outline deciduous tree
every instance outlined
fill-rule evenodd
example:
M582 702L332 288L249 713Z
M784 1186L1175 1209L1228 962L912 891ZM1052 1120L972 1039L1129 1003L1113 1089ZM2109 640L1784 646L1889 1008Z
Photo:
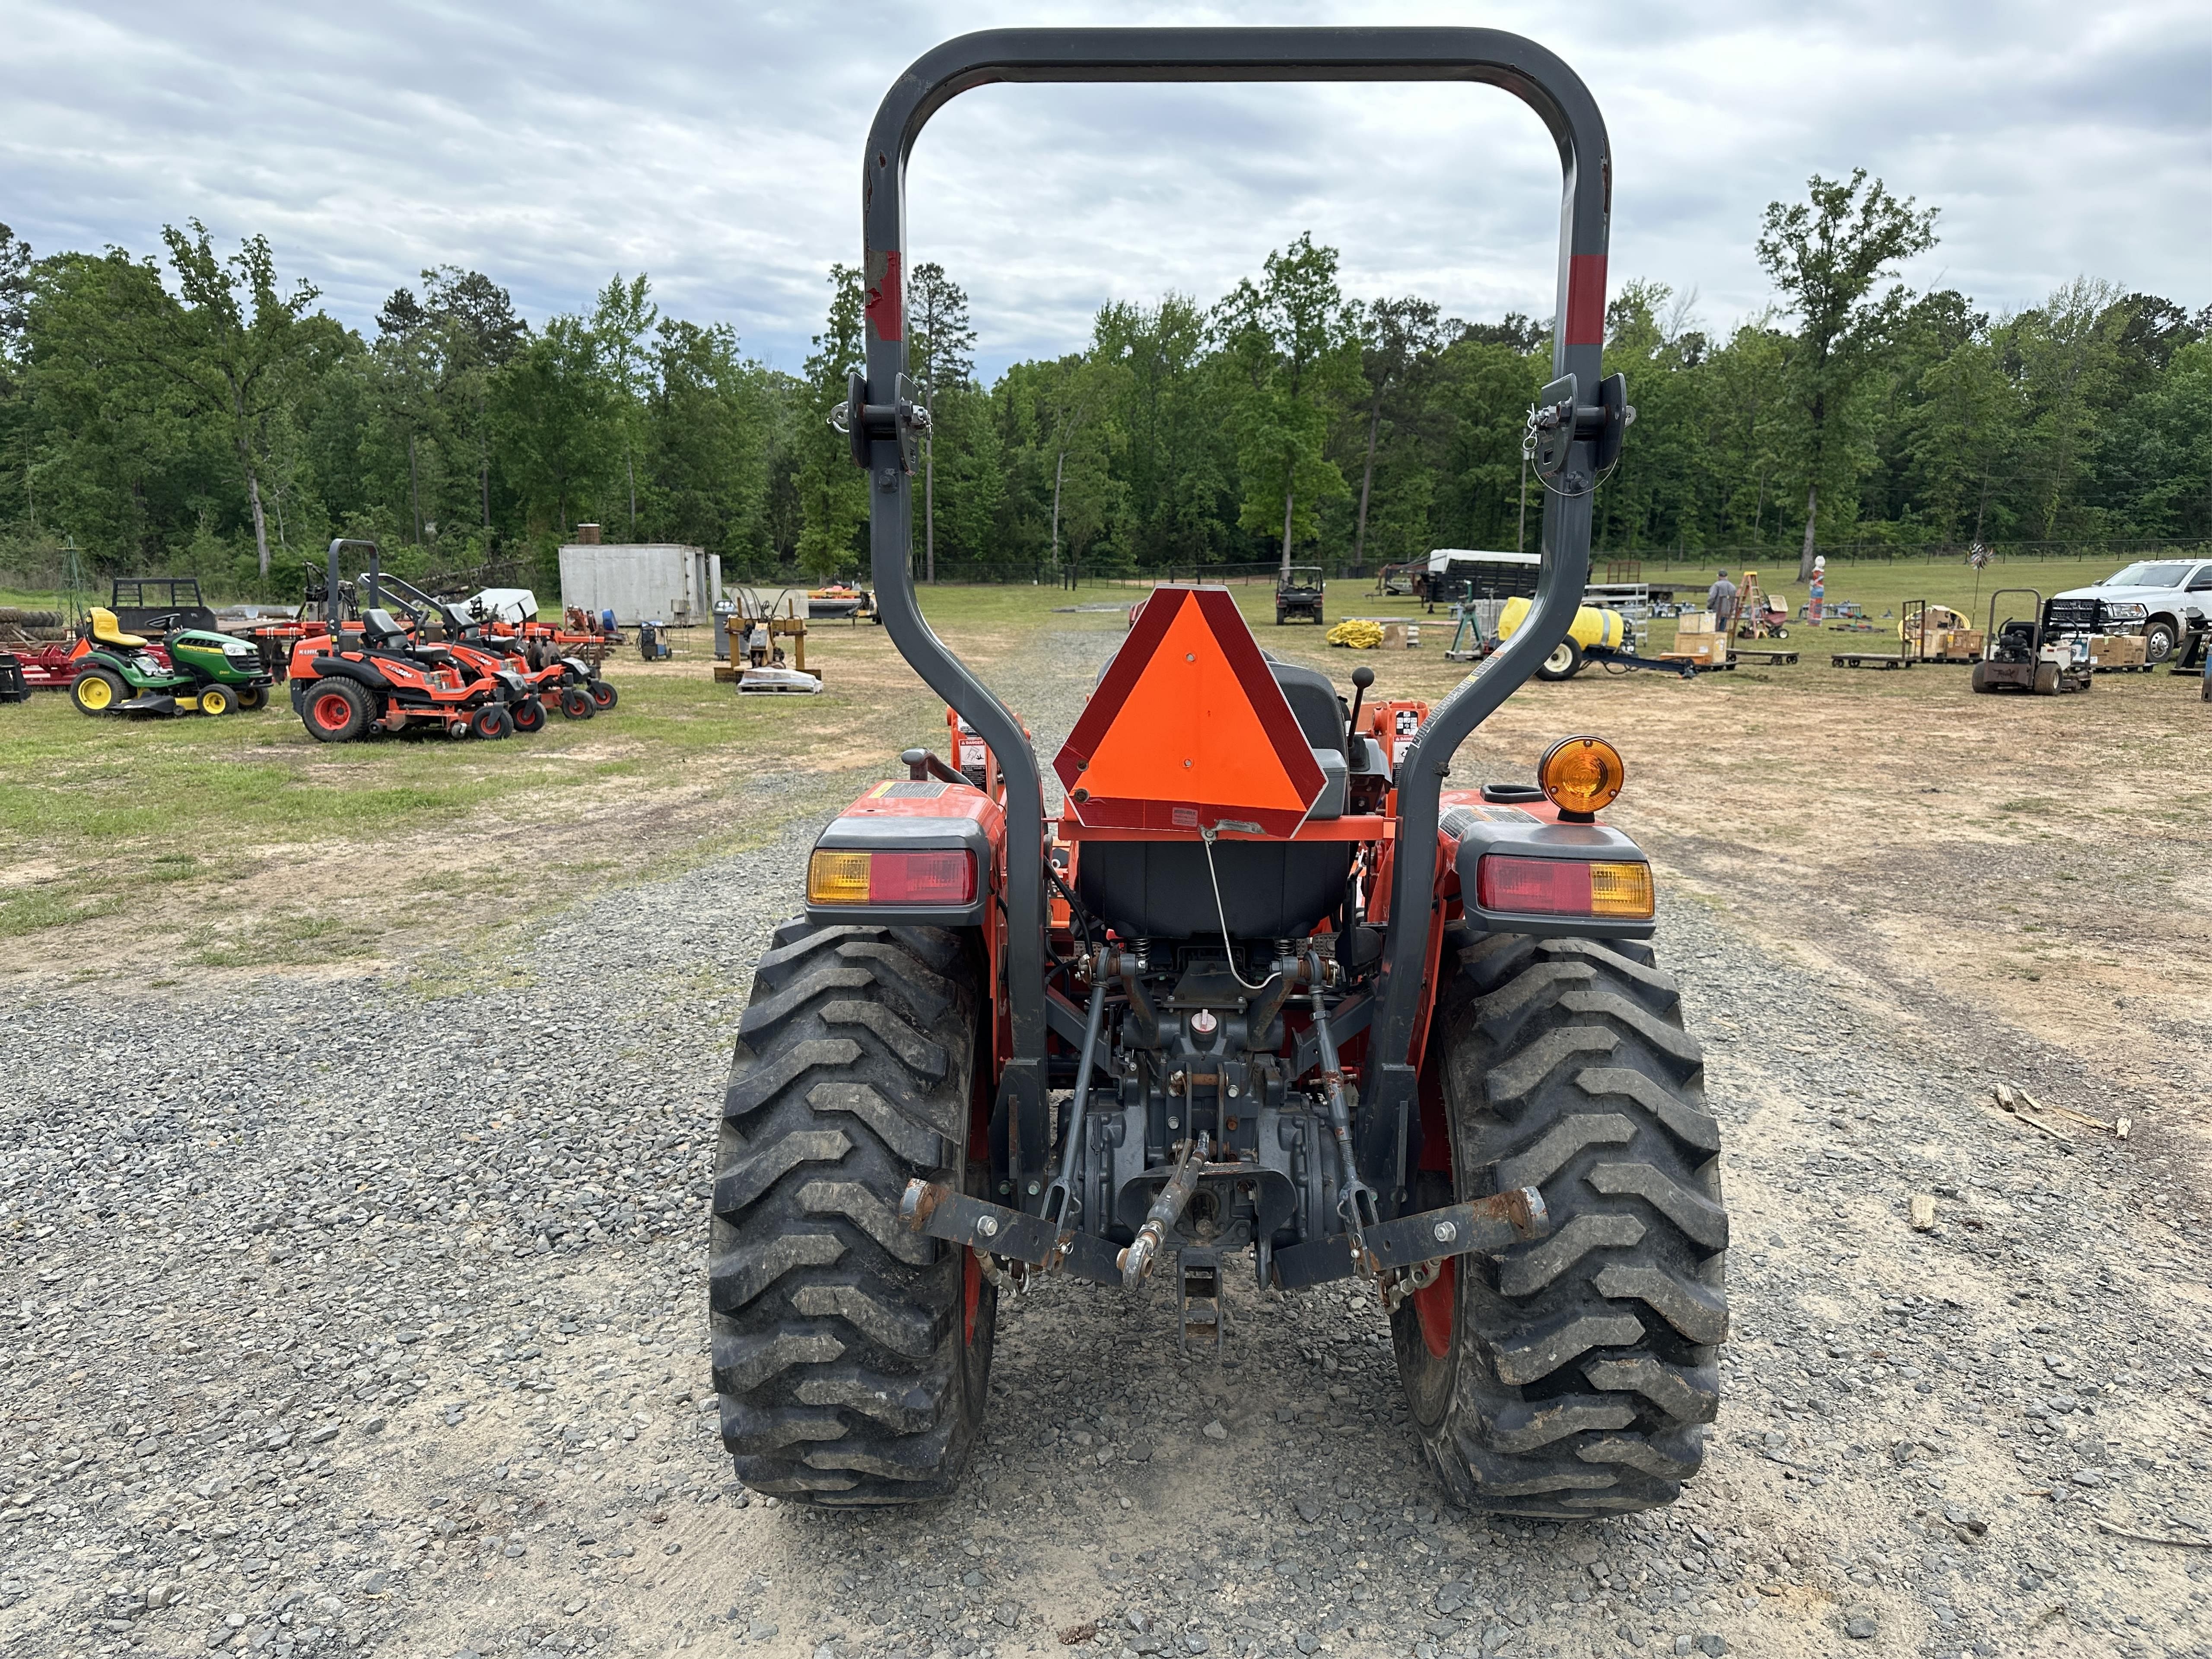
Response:
M1833 428L1858 380L1885 344L1907 297L1901 283L1876 293L1877 285L1895 276L1897 264L1934 246L1936 210L1917 210L1913 199L1894 198L1878 178L1868 186L1866 170L1859 167L1846 182L1812 176L1807 203L1768 204L1755 248L1760 262L1801 326L1792 355L1806 471L1806 514L1798 580L1808 580L1814 565L1820 486L1836 472L1844 447Z

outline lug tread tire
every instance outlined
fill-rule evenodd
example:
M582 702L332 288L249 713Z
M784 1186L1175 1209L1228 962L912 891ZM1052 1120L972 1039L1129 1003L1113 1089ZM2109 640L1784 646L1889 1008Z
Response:
M709 1270L714 1364L723 1437L740 1479L753 1489L811 1505L870 1505L944 1498L955 1487L979 1430L991 1349L995 1294L963 1252L903 1229L896 1206L911 1177L963 1184L980 994L967 945L943 931L795 921L781 926L758 965L726 1096L715 1181Z
M1450 1498L1468 1507L1514 1515L1585 1517L1668 1504L1698 1468L1719 1397L1716 1354L1729 1327L1723 1274L1729 1224L1718 1180L1719 1127L1703 1103L1701 1048L1682 1027L1675 981L1654 966L1649 948L1613 941L1457 935L1455 971L1441 990L1431 1053L1451 1121L1457 1191L1471 1196L1524 1184L1540 1189L1553 1224L1547 1237L1486 1258L1457 1258L1449 1340L1440 1356L1428 1345L1413 1299L1393 1316L1395 1343L1425 1454ZM1434 1189L1415 1203L1449 1201L1441 1176L1426 1176Z

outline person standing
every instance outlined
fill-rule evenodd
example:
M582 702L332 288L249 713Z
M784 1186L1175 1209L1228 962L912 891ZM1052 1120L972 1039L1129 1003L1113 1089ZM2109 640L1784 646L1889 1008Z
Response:
M1822 622L1825 594L1825 556L1816 556L1808 590L1808 620L1816 625Z
M1726 569L1720 569L1717 574L1717 580L1709 587L1707 606L1715 615L1717 632L1729 632L1735 610L1738 589L1729 580Z

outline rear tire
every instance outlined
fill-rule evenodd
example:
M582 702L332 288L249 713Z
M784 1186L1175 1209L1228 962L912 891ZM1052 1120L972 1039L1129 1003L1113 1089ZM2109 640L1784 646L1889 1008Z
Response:
M1574 639L1569 638L1562 641L1535 670L1535 678L1548 682L1559 682L1570 679L1581 671L1585 660L1583 647Z
M1455 1257L1435 1285L1407 1298L1391 1319L1401 1376L1427 1458L1454 1502L1492 1512L1577 1518L1669 1504L1701 1462L1705 1428L1718 1408L1717 1353L1728 1325L1723 1271L1728 1226L1718 1179L1719 1127L1703 1106L1700 1048L1682 1029L1674 981L1649 965L1648 947L1618 942L1461 935L1457 969L1443 991L1427 1063L1437 1069L1454 1174L1417 1176L1416 1207L1533 1184L1542 1192L1553 1226L1547 1238L1490 1257Z
M725 1100L708 1251L714 1372L724 1441L745 1485L797 1503L829 1506L873 1505L945 1498L955 1489L981 1425L994 1338L996 1295L971 1253L905 1231L896 1218L904 1188L914 1176L983 1188L988 1168L967 1164L981 1002L978 968L961 936L933 929L809 923L787 922L758 965Z
M363 736L376 716L375 703L367 690L350 679L332 678L318 680L307 694L301 707L303 721L309 735L319 742L334 743L355 741Z
M2051 663L2039 663L2034 669L2033 685L2033 694L2040 696L2054 696L2059 690L2060 672L2058 665Z

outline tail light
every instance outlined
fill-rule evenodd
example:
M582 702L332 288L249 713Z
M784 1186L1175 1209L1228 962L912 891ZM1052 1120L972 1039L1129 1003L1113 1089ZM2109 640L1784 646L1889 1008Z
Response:
M1649 864L1634 861L1598 862L1486 854L1478 866L1477 899L1480 907L1488 912L1649 919L1655 915L1654 889Z
M807 898L811 904L967 905L975 898L975 862L966 850L867 851L816 849L809 860Z

